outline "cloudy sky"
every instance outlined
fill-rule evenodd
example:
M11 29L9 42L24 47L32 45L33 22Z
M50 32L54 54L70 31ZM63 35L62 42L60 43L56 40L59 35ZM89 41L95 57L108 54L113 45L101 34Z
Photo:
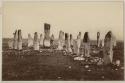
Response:
M59 30L64 30L62 31L67 32L73 34L73 38L76 38L76 36L80 30L81 31L83 36L84 34L84 32L88 31L91 39L96 39L96 35L98 30L101 34L101 38L104 38L105 34L110 30L112 30L112 31L118 40L123 40L123 3L121 2L42 2L38 1L40 2L5 2L3 5L3 37L13 37L13 33L15 30L16 29L21 29L23 34L23 38L27 38L29 32L33 37L34 32L38 32L39 34L44 32L44 23L48 23L51 24L51 34L54 34L55 38L58 38Z

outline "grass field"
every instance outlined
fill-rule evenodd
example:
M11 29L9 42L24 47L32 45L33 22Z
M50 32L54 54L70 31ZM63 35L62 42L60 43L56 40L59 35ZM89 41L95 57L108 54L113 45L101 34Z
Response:
M49 51L45 50L41 52L33 51L32 49L20 51L12 50L8 49L7 43L8 39L3 39L3 43L2 62L2 80L5 81L42 81L47 80L47 81L51 80L55 80L72 81L83 81L104 80L124 80L124 69L120 68L124 66L124 43L122 42L117 42L117 46L114 50L114 60L119 59L120 59L121 63L121 65L119 69L117 71L114 67L110 66L98 66L94 64L90 64L84 63L81 61L74 61L73 57L69 55L65 56L64 55L62 51L58 51L54 50L55 51ZM84 67L87 65L89 65L88 69Z

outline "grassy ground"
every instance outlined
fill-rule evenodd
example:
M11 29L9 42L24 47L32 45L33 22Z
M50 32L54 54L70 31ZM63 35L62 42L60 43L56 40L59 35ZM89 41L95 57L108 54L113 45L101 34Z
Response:
M2 80L6 81L10 80L14 80L18 81L19 80L26 81L35 80L39 81L46 80L56 80L75 81L82 81L86 80L90 81L95 80L124 80L124 69L121 69L115 70L115 68L111 66L99 66L92 64L87 68L85 68L86 64L81 61L74 61L72 56L64 56L64 54L60 51L52 51L50 52L46 50L42 51L44 52L39 52L31 50L21 51L9 50L7 46L7 44L4 40L3 45L2 64ZM121 60L121 64L123 67L123 60L124 62L123 55L123 44L119 43L117 48L115 48L114 59L118 58L119 59Z

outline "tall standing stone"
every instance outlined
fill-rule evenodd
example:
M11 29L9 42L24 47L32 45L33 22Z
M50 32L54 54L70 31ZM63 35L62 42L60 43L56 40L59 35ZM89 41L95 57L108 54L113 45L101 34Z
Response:
M32 39L31 34L28 34L28 47L33 47L33 37Z
M64 32L62 31L59 32L58 44L58 48L56 49L60 50L63 50L64 42Z
M54 45L54 35L52 33L50 43L53 48Z
M62 39L64 44L65 36L64 37L65 33L62 31Z
M74 54L78 55L79 53L78 54L78 49L79 49L77 44L77 40L78 39L74 40L73 45L73 51L72 49L73 53Z
M43 36L44 35L40 34L40 47L43 47Z
M113 43L114 48L117 44L116 39L116 38L112 33L113 38L112 36L113 42L112 40Z
M67 48L68 52L72 52L71 45L70 37L68 33L68 47Z
M44 47L50 47L50 24L45 23L44 26L44 31L45 35L44 33L44 39L43 43Z
M65 33L65 50L68 51L67 49L68 47L68 35L69 37L68 33Z
M67 33L65 33L65 41L66 51L68 52L72 52L70 42L69 34Z
M100 32L97 32L97 47L99 47L99 43L100 39L99 41L100 37Z
M18 31L18 50L22 50L22 34L20 28Z
M104 44L104 49L103 54L104 52L103 60L104 58L104 63L105 65L108 64L112 63L113 59L113 47L114 45L112 32L110 31L105 35Z
M17 29L14 34L14 38L13 47L14 49L18 49L18 34Z
M33 41L34 46L33 44L34 50L39 50L39 44L38 35L36 31L34 34L34 43Z
M70 45L73 46L73 38L71 33L70 36Z
M85 32L83 40L81 44L80 54L83 56L88 57L90 56L90 44L89 40L90 42L88 32Z
M81 45L81 33L80 31L77 37L77 41L78 47L79 49Z
M70 48L72 49L72 53L74 51L73 48L73 41L74 43L73 38L71 33L70 35Z
M80 53L81 40L81 32L79 32L79 33L76 40L77 46L76 45L77 49L75 47L76 51L76 54L79 55Z
M103 42L104 41L100 40L99 47L102 48L103 46Z
M81 39L81 32L79 32L78 37L78 39Z

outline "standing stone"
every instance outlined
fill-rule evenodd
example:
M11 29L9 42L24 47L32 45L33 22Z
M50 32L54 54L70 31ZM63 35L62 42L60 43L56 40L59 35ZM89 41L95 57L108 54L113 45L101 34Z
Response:
M21 30L18 30L18 50L22 50L22 35Z
M70 35L70 43L72 47L73 45L73 38L71 33Z
M103 47L103 43L102 45L103 41L101 40L100 39L99 47L102 48Z
M83 56L88 57L90 57L90 45L88 32L85 32L83 40L81 44L80 54Z
M43 36L44 35L40 34L40 47L43 47Z
M104 47L104 39L102 39L102 47Z
M81 45L81 33L80 31L77 37L77 41L78 47L79 49Z
M68 52L72 52L70 39L69 34L68 35L67 47Z
M53 48L54 45L54 35L52 33L50 43Z
M116 38L112 33L112 37L113 41L112 42L114 47L117 45Z
M12 40L10 40L9 39L8 44L9 49L13 49L13 47L14 41Z
M67 33L65 33L65 41L66 51L68 52L72 52L70 42L69 34Z
M45 36L44 34L44 39L43 43L44 47L50 47L50 24L45 23L44 26L44 30Z
M80 52L81 40L81 33L80 31L77 37L76 44L77 42L77 48L76 53L78 56Z
M70 46L72 50L73 53L73 38L71 33L70 36Z
M69 37L68 33L65 33L65 47L66 49L64 50L69 51L67 50L68 46L68 35Z
M81 38L81 32L79 32L78 37L80 40Z
M104 51L103 49L104 56L103 57L105 66L106 65L112 63L113 59L113 47L114 45L112 32L110 30L106 35L104 41Z
M29 35L28 33L28 47L33 47L33 40L30 33Z
M34 46L34 50L39 50L39 44L38 35L36 31L34 34L34 41L33 44L34 42L33 48Z
M18 49L18 34L17 29L14 34L14 38L13 47L14 49Z
M65 32L61 31L59 33L58 46L57 50L58 49L59 50L63 50L64 42L64 33Z
M79 49L77 44L77 40L78 39L74 40L73 45L73 51L72 49L73 53L74 54L78 55L79 53L78 54L78 49Z
M100 32L97 32L97 47L99 47L99 43L100 39L99 41L100 37Z
M59 34L59 40L62 40L63 38L63 31L60 31Z
M64 44L65 36L64 37L65 33L62 31L62 39Z

